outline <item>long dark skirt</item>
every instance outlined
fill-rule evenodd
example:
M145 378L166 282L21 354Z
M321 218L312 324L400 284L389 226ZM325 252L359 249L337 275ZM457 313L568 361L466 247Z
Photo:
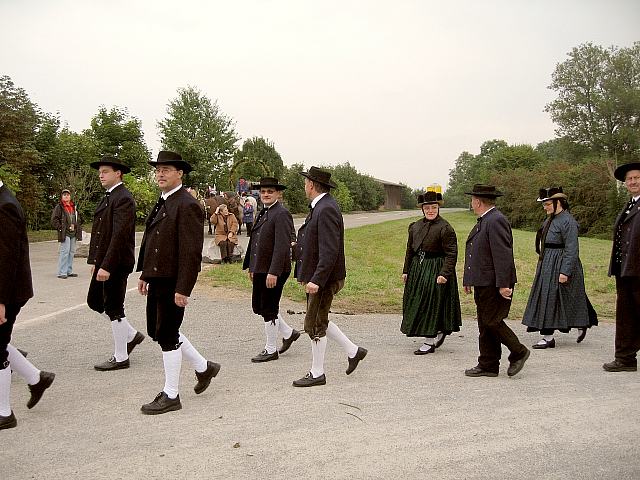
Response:
M459 331L462 323L457 280L454 274L445 284L437 284L436 279L444 262L443 257L421 259L416 255L412 260L409 270L403 297L403 318L400 329L406 336L434 337L439 331L448 334Z

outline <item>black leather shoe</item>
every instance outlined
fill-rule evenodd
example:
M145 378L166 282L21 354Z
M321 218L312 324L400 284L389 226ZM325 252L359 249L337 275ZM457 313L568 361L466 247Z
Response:
M603 369L608 372L623 372L628 371L633 372L637 371L637 365L626 365L620 362L619 360L615 359L614 361L607 363L603 364Z
M554 338L549 341L548 341L544 339L541 340L545 343L537 343L532 346L533 349L540 349L555 348L556 344L555 343L555 338Z
M164 391L161 391L152 402L142 405L141 410L142 413L148 415L153 415L166 413L172 411L180 410L182 408L179 395L174 399L170 399Z
M346 371L347 375L351 374L357 367L360 361L366 357L368 350L362 347L358 347L356 354L353 358L348 358L348 367Z
M207 361L207 369L203 372L195 372L197 382L194 388L195 393L199 394L205 391L208 387L212 379L217 376L218 372L220 371L221 365L217 363L211 361Z
M250 360L254 363L257 363L266 362L279 359L278 358L278 351L274 351L273 353L269 353L268 354L266 350L264 350Z
M298 380L293 381L293 386L298 387L309 387L319 385L326 385L326 378L324 374L323 374L318 377L314 378L309 371L304 377Z
M31 396L26 406L30 409L34 407L38 403L46 389L50 387L54 380L55 374L50 372L40 371L40 380L34 385L29 385Z
M99 364L94 365L94 369L100 371L108 371L112 370L125 369L129 368L130 363L128 358L121 362L117 362L113 356L107 361Z
M12 411L9 416L0 416L0 430L5 429L15 428L17 425L17 420Z
M580 333L576 340L577 343L581 343L585 338L587 333L588 328L581 328L580 331Z
M511 377L515 375L521 371L525 363L530 355L530 350L527 349L526 352L522 358L511 363L510 364L507 371L507 375Z
M426 350L424 350L418 349L413 352L415 356L416 355L424 355L435 352L436 348L435 345L428 345L428 349Z
M133 351L135 347L141 343L145 338L145 336L140 332L136 332L135 336L134 337L131 341L127 343L127 352L129 355Z
M497 377L499 373L485 370L478 366L465 370L464 374L467 376L472 377Z
M447 335L443 333L442 336L439 340L435 342L434 346L436 349L440 347L444 342Z
M67 279L67 275L58 275L57 278L62 279Z
M67 274L67 277L78 277L78 274L74 273L71 273Z
M300 332L294 329L293 329L292 333L289 338L285 339L283 337L282 345L279 351L280 354L284 353L289 349L293 342L295 342L300 336Z

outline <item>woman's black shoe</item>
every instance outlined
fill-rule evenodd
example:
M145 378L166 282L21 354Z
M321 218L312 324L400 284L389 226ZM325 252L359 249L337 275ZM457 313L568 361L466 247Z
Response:
M414 355L424 355L435 352L436 348L434 345L428 345L428 349L427 350L423 350L419 349L415 351L414 350Z
M555 339L551 339L550 341L543 339L542 341L545 343L538 343L533 345L532 348L535 349L540 349L555 348Z
M577 343L581 343L584 339L586 336L588 328L580 328L581 332L577 338L576 341Z

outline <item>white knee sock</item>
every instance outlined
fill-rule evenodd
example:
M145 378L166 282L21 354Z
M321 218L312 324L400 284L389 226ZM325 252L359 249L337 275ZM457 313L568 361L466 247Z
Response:
M339 343L340 345L347 354L349 358L353 358L356 355L358 347L352 342L349 339L339 328L337 325L330 321L327 330L326 335L331 339Z
M552 335L544 335L543 337L545 341L550 342L552 339L553 341L554 336Z
M207 361L193 346L189 340L180 332L179 336L179 340L182 344L181 349L184 356L194 368L196 372L203 373L207 368Z
M38 369L21 354L13 345L9 344L7 347L8 357L10 365L12 371L14 371L30 385L34 385L40 381L40 370Z
M437 342L439 342L442 338L444 334L443 332L438 332L435 340Z
M11 369L8 367L0 370L0 415L5 417L11 415L10 398L11 376Z
M269 355L275 352L277 348L276 343L277 342L278 326L275 322L267 321L264 322L264 326L266 338L265 349Z
M163 390L170 399L175 399L179 392L179 383L182 359L182 352L180 347L176 350L165 352L163 350L163 359L165 374L165 384Z
M312 362L311 373L314 378L316 378L324 374L324 360L327 343L327 337L325 336L316 340L312 340Z
M130 356L127 352L127 335L129 331L126 324L115 319L111 324L111 333L113 333L113 340L114 352L113 356L116 357L116 362L124 362Z
M277 317L276 323L278 327L279 332L282 334L283 338L287 339L291 336L293 332L293 328L288 325L283 318L281 314L278 314L278 319Z
M126 324L128 332L127 335L127 343L133 340L137 332L137 330L131 326L126 317L122 317L121 320L122 323Z

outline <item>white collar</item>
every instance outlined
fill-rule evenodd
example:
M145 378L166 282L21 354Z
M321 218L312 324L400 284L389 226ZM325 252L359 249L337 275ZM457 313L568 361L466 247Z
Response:
M480 218L484 217L485 215L495 208L495 206L493 206L485 212L481 215L480 214Z
M161 197L165 200L167 200L168 197L176 192L182 188L182 184L179 184L178 186L170 191L165 193L164 191L161 195Z
M0 182L0 188L4 185L1 179Z
M108 189L107 188L107 192L111 193L114 189L123 183L121 180L120 182L119 182L112 187Z
M274 206L278 201L278 199L276 199L271 205L267 206L265 204L264 209L266 209L267 210Z
M324 192L320 194L311 201L311 208L315 208L315 207L319 200L323 198L323 197L328 193Z

